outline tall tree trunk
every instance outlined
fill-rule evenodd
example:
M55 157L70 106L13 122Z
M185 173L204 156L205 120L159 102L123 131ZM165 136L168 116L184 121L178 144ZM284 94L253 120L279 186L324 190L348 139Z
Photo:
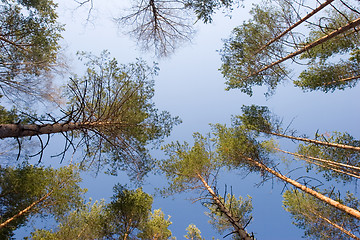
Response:
M262 163L245 156L241 156L245 159L251 163L268 172L272 174L278 178L292 185L324 202L342 211L347 213L360 220L360 211L357 210L344 205L314 190L303 185L292 179L287 177L272 169L268 167Z
M309 211L317 217L329 224L335 228L339 230L350 237L357 240L360 240L360 238L356 236L348 230L345 229L339 225L333 222L327 218L322 216L314 211L313 211L310 209L308 209ZM308 216L308 214L301 212L303 215Z
M336 80L330 82L324 83L324 86L330 85L334 84L341 83L349 81L360 78L360 75L356 75L358 76L354 76L342 79Z
M301 24L321 10L328 5L334 1L335 0L327 0L318 7L304 17L299 20L299 21L292 25L280 34L274 38L269 41L258 49L254 54L255 55L257 54L273 43L281 38L293 29Z
M18 213L8 219L4 222L0 224L0 229L4 227L11 222L17 218L25 214L31 210L34 206L42 202L50 196L54 191L55 190L51 190L45 195L39 199L35 201L30 205L24 209L22 210Z
M219 198L217 195L200 174L197 174L197 176L201 181L205 187L212 197L215 204L217 205L221 212L225 214L229 221L235 229L238 234L241 238L243 240L251 240L253 239L239 223L240 222L236 221L230 212Z
M247 80L249 78L277 65L304 52L312 48L329 40L339 35L340 34L345 32L352 28L356 27L356 26L360 25L360 17L344 26L337 29L327 35L324 36L311 43L306 45L302 48L292 53L291 53L285 57L278 60L268 65L253 73L250 73L243 81Z
M104 126L120 124L121 123L101 122L83 122L75 123L71 122L69 123L63 123L45 124L41 125L35 124L0 124L0 139L14 137L18 137L33 136L37 135L57 133L64 132L81 129L87 129Z
M306 162L306 159L314 160L315 161L320 162L331 165L332 166L338 167L338 166L342 169L350 172L354 174L359 174L359 172L360 168L358 167L346 164L328 160L325 159L308 156L303 155L301 154L289 152L278 148L273 148L276 150L287 154L292 155L296 157L304 159ZM326 165L323 165L323 167L326 167Z
M300 141L317 144L326 146L330 147L334 147L344 149L346 149L358 151L360 152L360 147L350 146L352 145L339 144L335 143L327 142L311 139L299 137L292 136L290 135L286 135L274 132L260 131L263 132L263 133L272 135L286 138L294 140Z

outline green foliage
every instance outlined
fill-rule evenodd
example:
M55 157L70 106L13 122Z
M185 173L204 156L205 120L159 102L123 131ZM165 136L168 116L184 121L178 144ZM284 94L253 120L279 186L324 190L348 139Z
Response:
M293 82L295 85L300 87L304 90L320 90L325 92L334 91L337 89L342 90L353 87L357 84L358 78L348 79L360 75L359 46L359 34L350 29L350 32L340 35L320 45L310 49L301 55L301 59L309 59L309 67L299 75L299 80ZM322 37L354 20L360 16L351 10L340 9L341 13L337 10L328 11L328 17L323 19L321 22L324 27L320 28L316 27L312 27L307 42L311 42ZM333 60L335 56L341 56L342 60L335 62ZM348 56L349 60L345 60Z
M246 198L248 199L244 199L240 196L238 200L234 195L227 194L225 201L221 196L220 199L224 205L229 211L235 220L240 223L241 226L246 226L251 221L252 217L251 213L253 209L250 195ZM213 225L213 226L219 233L223 234L227 232L233 232L233 225L229 221L227 217L220 211L216 205L208 204L206 205L209 209L211 211L206 213L210 218L209 223ZM234 234L234 239L237 239L239 237Z
M219 162L216 153L211 150L212 145L211 140L207 137L205 137L198 133L193 134L194 144L191 148L188 143L181 144L178 142L166 145L163 149L169 158L159 163L161 169L169 181L169 187L161 193L166 194L172 194L195 189L200 186L202 186L198 176L199 175L206 179L215 171L219 168Z
M300 228L305 230L304 234L307 239L349 239L349 236L348 236L322 219L325 218L338 225L355 234L360 234L359 224L359 220L356 219L343 212L338 210L315 198L305 193L292 189L286 191L283 196L284 200L283 202L285 210L289 212L294 220L293 224ZM348 192L344 199L341 199L339 195L335 196L331 196L337 201L358 210L360 202L351 194ZM337 195L332 192L326 191L325 195Z
M352 10L345 4L324 12L316 13L317 18L308 25L309 33L303 37L304 29L300 34L293 31L289 32L278 39L276 37L286 30L297 21L301 11L305 7L300 4L279 0L281 1L265 1L260 5L255 5L251 11L252 18L234 29L231 37L224 41L224 47L220 52L222 56L222 65L220 69L226 80L227 89L239 89L250 96L253 94L252 87L266 85L268 89L267 95L273 93L277 85L288 78L289 72L287 65L280 61L291 52L295 52L305 46L315 42L319 39L359 18L359 12ZM294 84L306 91L320 90L325 92L354 87L358 81L360 73L359 66L359 61L351 57L345 60L350 54L358 56L359 46L359 33L355 28L328 40L314 47L308 47L306 51L300 55L300 59L309 61L301 61L309 66L299 74L299 78L294 80ZM337 61L340 57L343 60ZM293 58L297 57L296 53Z
M170 238L172 234L170 230L167 228L173 223L169 220L171 216L168 216L168 220L164 218L164 213L160 210L162 209L156 209L158 210L154 210L154 213L150 213L149 219L142 225L140 229L140 233L137 236L141 239L147 240L149 239L158 240L162 240L169 239Z
M7 96L10 94L25 93L35 94L42 90L36 88L45 87L51 81L40 78L46 74L57 62L57 54L60 47L58 42L61 37L60 33L65 29L57 22L56 4L51 0L17 0L10 0L8 1L1 1L0 6L0 41L2 45L0 52L0 82L2 93Z
M360 153L357 151L347 149L326 147L326 146L307 143L308 144L299 144L297 152L302 155L309 156L313 157L346 164L351 166L360 167ZM360 141L356 139L348 133L342 133L334 131L330 136L330 134L318 135L317 138L323 138L324 141L334 143L354 146L359 147L360 145ZM342 181L345 183L350 182L355 180L354 178L344 174L336 172L331 170L325 162L322 167L318 166L315 166L318 171L323 173L323 175L328 181L336 179L338 181ZM309 170L314 166L309 164Z
M64 217L60 219L59 224L55 231L51 230L37 230L32 233L32 239L89 239L167 239L171 236L171 232L167 228L172 223L168 220L164 219L164 215L160 209L151 214L151 209L153 197L143 192L141 188L134 190L129 190L119 184L114 186L114 194L111 202L107 204L103 201L93 203L89 202L80 206L77 210L67 213Z
M247 129L252 130L254 130L264 132L272 132L276 124L275 116L274 118L271 113L267 106L256 106L258 105L245 106L243 105L241 109L242 109L243 114L240 116L236 116L233 121L235 125L240 125Z
M353 87L357 84L358 79L352 77L360 76L360 50L357 49L350 53L351 57L347 60L341 60L336 63L328 63L323 60L312 62L306 71L305 69L299 76L299 80L294 81L295 85L300 87L304 90L320 90L325 92L332 91L332 92L337 89L342 90Z
M229 9L227 10L232 10L235 5L239 5L241 1L237 0L185 0L184 2L185 8L189 8L194 11L194 12L199 20L201 20L205 23L212 23L212 17L216 11L222 8Z
M16 114L16 109L14 108L9 111L7 110L2 106L0 106L0 123L2 124L15 123L19 122L19 117L17 113Z
M154 95L154 82L152 78L157 73L158 69L156 65L152 69L142 60L127 65L119 64L116 60L109 57L109 53L104 51L99 58L87 53L80 53L80 59L86 61L87 71L83 77L75 76L69 84L69 89L68 93L69 101L68 105L69 115L77 117L69 120L79 123L92 123L91 128L92 132L84 132L89 138L86 151L88 155L87 162L93 163L100 155L104 155L98 164L110 166L108 172L115 175L118 169L127 170L134 173L135 177L140 178L150 169L152 163L147 148L151 144L158 146L162 139L170 134L172 127L180 122L179 118L170 116L168 112L164 111L160 112L156 109L152 99Z
M114 194L110 203L106 207L106 213L107 217L106 224L106 236L118 237L122 239L131 238L135 236L134 230L140 228L148 219L150 213L153 200L152 196L148 195L149 194L143 192L141 188L134 190L129 190L119 184L114 186Z
M339 35L332 39L322 44L310 49L301 55L301 59L308 59L312 61L319 59L324 61L328 59L336 54L345 54L350 52L359 47L358 34L352 30L349 32ZM310 30L309 36L304 44L312 42L324 36L345 25L359 17L359 14L344 7L337 9L332 9L327 12L325 17L321 20L321 27L314 25L310 26Z
M92 205L90 202L81 206L78 209L71 212L61 219L58 227L55 232L52 230L47 230L39 229L31 233L31 240L39 240L46 239L50 240L65 239L77 239L81 240L98 239L106 239L105 236L104 227L106 219L105 208L105 204L103 201L99 202L95 201Z
M1 106L0 107L0 124L8 124L19 123L26 124L31 122L31 120L27 115L26 117L23 113L19 113L17 109L14 107L10 109L12 110L7 110L5 107ZM34 116L37 114L33 114Z
M63 167L58 169L48 168L41 168L28 165L24 165L18 168L7 167L7 168L0 167L0 207L1 205L0 220L1 223L14 216L51 191L53 191L51 195L28 211L16 218L1 229L0 234L1 238L5 239L12 236L14 230L26 224L27 220L33 216L44 216L51 215L60 220L69 210L80 206L82 199L81 195L86 191L78 187L81 180L77 170L75 166Z
M268 156L268 152L262 147L261 143L256 140L249 131L240 126L228 127L224 125L217 124L213 126L214 135L216 136L216 147L220 157L222 161L222 165L226 167L231 167L242 170L246 173L253 172L261 172L261 174L265 174L259 167L253 164L253 160L267 164L271 163ZM252 160L248 161L250 157Z
M266 4L255 5L251 11L252 19L235 28L230 38L224 41L224 48L220 51L223 63L220 69L226 81L227 86L227 90L237 88L243 92L251 96L253 94L252 87L255 86L267 85L270 94L274 90L279 83L284 80L288 72L283 64L277 65L271 69L265 71L260 74L252 75L257 71L273 62L277 56L281 56L286 52L285 48L281 42L276 42L256 55L255 53L258 49L275 37L284 29L287 24L285 15L292 15L288 9L280 9L275 6Z
M187 234L183 236L186 237L184 238L191 240L204 240L201 235L201 231L197 228L195 224L191 224L186 228Z

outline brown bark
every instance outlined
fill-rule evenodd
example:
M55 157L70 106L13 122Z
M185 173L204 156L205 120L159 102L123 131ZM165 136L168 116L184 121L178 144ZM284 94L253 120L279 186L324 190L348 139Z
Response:
M263 131L264 133L269 134L276 136L287 138L294 140L306 142L323 145L326 146L339 148L352 150L359 151L360 151L360 147L357 147L349 145L333 143L329 142L325 142L317 140L305 138L286 135L274 132L269 132Z
M292 53L291 53L285 57L268 65L253 73L249 74L244 80L244 81L249 78L277 65L285 61L302 53L310 49L327 41L339 35L340 34L345 32L352 28L356 27L356 26L360 25L360 17L344 26L337 29L327 35L324 36L311 43L306 45L302 48Z
M199 174L197 174L197 176L201 181L205 187L212 197L212 198L214 202L219 208L221 212L225 214L229 221L235 229L237 233L238 233L242 240L251 240L253 239L239 223L240 222L236 221L230 212L222 202L213 190L208 184L203 177Z
M28 212L36 205L42 202L46 199L52 194L54 190L51 190L45 195L39 199L35 201L30 205L24 209L22 210L18 213L8 219L4 222L0 224L0 229L4 227L12 221L17 218L23 215Z
M278 178L292 185L324 202L342 211L347 213L356 218L360 220L360 212L357 210L344 205L314 190L303 185L292 179L287 177L272 169L268 167L262 163L254 160L253 159L248 157L242 156L243 158L262 169L272 174Z
M0 139L14 137L18 137L33 136L37 135L57 133L64 132L81 129L87 129L105 126L122 124L121 123L101 122L85 122L75 123L69 122L71 123L64 123L46 124L42 125L34 124L25 124L27 125L19 124L0 124Z
M270 45L281 38L293 29L301 24L321 10L328 5L334 1L335 0L327 0L318 7L304 17L299 20L299 21L292 25L280 34L274 38L269 41L257 50L254 54L255 55L257 54Z
M333 84L341 83L349 81L360 78L360 75L356 75L358 76L354 76L338 80L337 80L330 82L324 84L324 86L330 85Z

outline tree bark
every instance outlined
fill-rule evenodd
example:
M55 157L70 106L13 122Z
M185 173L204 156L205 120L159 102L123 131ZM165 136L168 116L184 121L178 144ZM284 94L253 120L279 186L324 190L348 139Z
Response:
M203 177L199 174L197 174L197 176L201 181L205 187L212 197L214 202L219 208L221 212L225 214L231 224L232 224L236 231L238 233L242 240L251 240L253 239L239 223L231 214L229 210L227 209L213 190L208 184Z
M334 84L341 83L349 81L360 78L360 75L356 75L358 76L354 76L342 79L329 82L322 84L325 86Z
M30 205L24 209L22 210L18 213L8 219L4 222L0 224L0 229L4 227L12 221L17 218L23 215L28 212L36 205L42 202L50 196L54 191L55 190L51 190L45 195L39 199L35 201Z
M337 162L314 157L304 155L290 152L278 148L274 148L275 150L291 155L296 156L296 157L305 159L305 162L307 158L308 159L324 163L337 167L342 167L340 168L348 171L354 174L359 174L359 172L360 168L355 166L350 165ZM325 166L326 165L322 166L325 167ZM358 177L360 177L359 175ZM348 169L349 168L351 169Z
M294 140L306 142L322 145L330 147L334 147L344 149L346 149L358 151L360 152L360 147L351 146L351 145L340 144L328 142L324 142L322 141L305 138L286 135L274 132L260 131L266 134L270 134L276 136L287 138Z
M268 167L262 163L245 156L241 156L244 158L248 161L252 163L262 169L272 174L278 178L292 185L324 202L342 211L347 213L356 218L360 220L360 211L357 210L344 205L314 190L303 185L292 179L287 177Z
M359 240L360 240L360 238L356 236L349 231L345 229L337 224L333 222L327 218L322 216L319 214L315 212L310 209L309 209L311 213L315 215L317 217L331 225L335 228L339 229L340 231L354 239ZM300 212L306 216L309 216L306 213Z
M335 0L327 0L318 7L304 17L299 20L299 21L292 25L280 34L274 38L269 41L257 50L254 54L255 55L257 54L267 47L271 44L278 40L289 32L293 29L301 24L321 10L328 5L334 1Z
M69 123L65 123L45 124L41 125L35 124L25 124L27 125L19 124L0 124L0 139L14 137L21 137L48 134L64 132L81 129L87 129L104 126L116 125L121 123L101 122L85 122L75 123L71 122Z

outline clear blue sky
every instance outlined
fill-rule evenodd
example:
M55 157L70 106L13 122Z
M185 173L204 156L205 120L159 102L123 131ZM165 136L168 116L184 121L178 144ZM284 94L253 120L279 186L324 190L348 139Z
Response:
M107 48L122 64L133 61L139 56L150 62L155 61L159 62L160 74L155 80L156 91L155 96L156 105L161 110L168 110L173 115L178 115L183 120L182 124L174 129L169 141L191 141L193 132L205 133L209 131L208 123L229 123L232 115L240 114L240 106L254 104L268 106L272 111L283 117L286 123L295 117L293 127L306 134L313 136L318 129L322 132L335 130L349 132L359 139L360 135L359 128L360 113L359 105L360 87L326 94L317 92L311 93L304 93L290 83L286 83L278 88L274 96L267 99L263 96L265 88L255 88L253 97L249 97L239 91L234 90L227 92L221 75L218 70L221 63L219 54L215 51L222 48L222 39L227 38L233 28L247 19L250 3L246 2L246 7L237 9L233 13L232 19L227 18L220 14L215 16L213 24L209 25L197 24L198 31L192 42L177 50L173 56L163 59L154 59L151 54L145 54L136 50L136 45L132 40L118 31L111 18L117 16L119 5L115 5L115 1L106 1L94 0L94 19L85 26L86 9L80 9L73 12L73 0L68 0L59 2L59 9L60 21L66 24L63 43L67 48L65 55L74 57L76 51L90 51L96 54ZM245 178L240 174L221 174L218 186L221 194L224 190L224 185L232 186L234 195L252 196L254 208L254 220L247 229L254 232L257 239L273 239L282 240L300 239L303 232L291 224L290 215L283 210L281 192L284 186L276 180L268 182L257 189L254 185L260 182L260 178L255 175L250 175ZM186 227L192 223L196 224L206 239L211 239L212 235L222 240L222 235L216 234L208 223L208 219L204 214L205 208L199 203L192 204L187 198L197 196L189 194L182 194L167 199L155 198L153 208L161 208L165 214L170 215L173 224L170 228L177 239L183 239ZM94 199L109 198L112 194L112 187L116 182L124 183L128 182L127 176L113 177L100 174L97 178L86 176L83 186L89 188L89 195ZM144 187L145 192L153 193L153 188L163 184L164 179L159 176L153 176L148 178ZM162 157L161 153L157 152L158 157ZM76 64L73 71L78 69Z

